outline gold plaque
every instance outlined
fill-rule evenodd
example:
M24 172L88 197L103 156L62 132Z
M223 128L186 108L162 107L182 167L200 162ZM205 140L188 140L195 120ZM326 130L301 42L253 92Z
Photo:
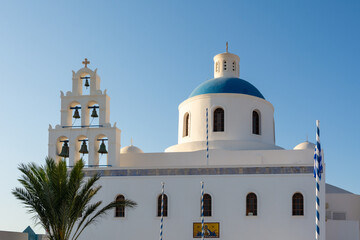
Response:
M208 223L204 223L204 238L219 238L220 234L220 231L219 222L213 223L206 222ZM198 223L193 223L193 238L201 238L202 232L202 224L197 222Z

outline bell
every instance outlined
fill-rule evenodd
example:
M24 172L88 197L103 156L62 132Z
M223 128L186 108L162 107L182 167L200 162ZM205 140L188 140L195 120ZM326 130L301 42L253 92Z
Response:
M87 77L84 85L87 89L90 85L89 84L89 83L88 79Z
M86 146L86 141L82 141L82 144L79 152L83 154L87 154L88 153L87 144Z
M93 110L91 116L91 117L95 118L99 117L98 116L96 109L97 108L93 108Z
M65 141L63 144L61 153L58 155L65 158L67 158L69 157L69 147L67 142Z
M73 118L78 119L80 118L80 115L78 109L76 108L74 112Z
M104 144L104 140L102 140L102 142L98 151L98 153L103 154L107 154L108 152L106 149L106 145Z

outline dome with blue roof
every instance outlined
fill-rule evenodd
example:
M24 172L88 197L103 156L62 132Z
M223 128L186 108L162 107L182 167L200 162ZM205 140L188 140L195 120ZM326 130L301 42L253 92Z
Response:
M178 107L179 112L178 129L178 144L170 147L165 150L167 152L185 152L202 151L209 147L213 150L218 149L235 151L244 150L260 150L283 149L275 145L275 137L274 108L272 104L266 100L260 91L252 84L240 78L240 58L235 54L227 52L218 54L214 58L214 77L200 84L193 90L188 99L184 100Z
M211 79L201 84L196 88L192 92L189 97L190 98L195 96L204 94L223 93L245 94L265 99L264 97L258 89L250 83L242 79L234 77L219 77L217 78Z

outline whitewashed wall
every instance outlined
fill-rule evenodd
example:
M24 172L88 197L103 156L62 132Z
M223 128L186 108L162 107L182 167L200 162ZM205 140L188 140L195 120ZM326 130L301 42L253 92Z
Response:
M351 220L344 221L332 220L328 220L326 223L326 233L327 237L326 240L359 240L359 222L357 221L349 221Z
M176 176L166 177L162 176L150 177L103 177L100 182L103 187L98 197L105 202L114 201L116 194L122 194L127 198L134 200L138 203L138 208L126 210L126 218L114 218L113 212L98 224L85 231L81 239L158 239L160 219L156 215L156 200L161 188L161 181L165 182L165 191L169 199L169 216L165 218L164 229L164 239L179 240L192 239L192 223L200 221L200 181L205 181L205 192L211 194L213 202L213 217L206 217L206 222L220 222L220 239L232 240L237 239L245 239L260 240L269 239L286 240L290 239L294 240L313 239L315 231L315 208L314 179L311 174L293 174L289 175L248 175L226 176ZM305 199L305 216L292 216L292 195L296 192L301 192ZM245 216L245 197L250 192L256 193L258 198L258 216ZM322 193L322 206L324 206L324 193ZM322 240L325 240L325 231L323 231ZM320 213L324 216L324 210ZM324 229L324 221L321 228Z
M327 240L336 240L340 239L353 240L360 240L359 234L360 228L359 224L360 220L360 196L355 194L347 193L327 193L326 196L326 202L328 207L327 211L336 212L342 212L346 214L346 220L334 220L328 219L326 223L327 229ZM341 238L338 237L341 236Z
M225 93L221 94L207 94L191 97L179 105L179 117L178 140L178 145L173 146L166 149L167 152L171 152L194 151L204 149L206 138L206 108L208 108L209 114L209 140L211 149L229 149L233 150L248 149L278 149L279 147L275 146L274 125L274 109L271 103L261 98L243 94L234 94ZM219 107L224 108L224 132L213 132L213 111ZM252 113L255 109L259 111L261 124L260 130L261 134L257 135L252 133ZM183 138L184 116L186 113L190 113L190 125L189 136Z
M28 234L26 233L17 232L5 231L0 231L0 239L3 240L28 240Z

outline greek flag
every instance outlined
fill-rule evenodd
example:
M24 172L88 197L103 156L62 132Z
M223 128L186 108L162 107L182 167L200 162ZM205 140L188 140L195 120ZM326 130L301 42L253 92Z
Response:
M316 179L316 213L315 218L316 226L315 235L315 239L318 240L320 239L320 188L320 184L322 169L323 169L321 152L320 139L319 120L317 120L316 123L317 128L316 135L316 144L314 158L314 176Z
M160 228L160 240L164 239L163 238L163 227L164 211L164 182L162 182L161 185L162 185L161 196L161 213Z
M316 143L314 157L314 176L316 179L316 175L318 176L321 181L321 174L323 169L322 162L320 139L320 133L319 124L319 120L317 120L316 123L317 128L316 137Z

